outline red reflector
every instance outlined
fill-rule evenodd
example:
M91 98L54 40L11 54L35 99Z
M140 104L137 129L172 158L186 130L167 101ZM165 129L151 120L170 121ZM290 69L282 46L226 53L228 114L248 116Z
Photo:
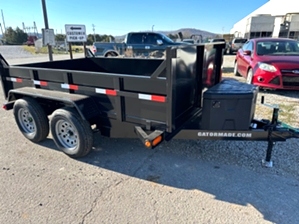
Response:
M22 79L18 78L16 78L16 82L21 83L22 81Z
M106 94L109 95L116 96L117 94L118 93L114 90L106 90Z
M166 102L166 98L164 96L160 96L152 95L151 98L152 96L152 101L162 102Z
M4 103L2 107L4 110L7 110L7 107Z
M69 89L74 90L78 90L78 86L76 85L71 85L70 83L69 88Z
M47 82L43 81L40 81L40 85L43 86L47 86Z

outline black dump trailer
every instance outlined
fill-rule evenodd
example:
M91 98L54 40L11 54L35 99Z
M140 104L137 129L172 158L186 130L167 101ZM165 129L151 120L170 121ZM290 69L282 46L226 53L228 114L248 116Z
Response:
M278 108L274 106L272 120L256 120L254 116L258 90L255 86L228 79L222 80L221 73L223 43L211 43L167 48L165 58L110 58L90 57L68 60L26 64L10 66L0 54L0 69L2 86L6 100L3 108L7 110L13 109L14 116L19 129L26 138L34 142L39 142L45 139L51 131L54 140L58 148L71 157L80 157L86 155L93 147L93 131L99 131L101 135L113 138L139 138L146 147L153 148L163 141L168 141L174 138L185 139L236 140L267 141L268 145L264 166L272 166L271 155L273 145L278 141L284 141L289 138L299 138L298 130L278 121Z

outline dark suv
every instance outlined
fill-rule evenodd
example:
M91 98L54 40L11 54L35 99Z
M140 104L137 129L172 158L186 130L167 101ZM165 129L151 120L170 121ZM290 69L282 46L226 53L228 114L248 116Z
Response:
M227 53L232 54L237 52L239 48L240 49L247 41L247 39L245 38L234 38L231 42L228 48L227 49Z

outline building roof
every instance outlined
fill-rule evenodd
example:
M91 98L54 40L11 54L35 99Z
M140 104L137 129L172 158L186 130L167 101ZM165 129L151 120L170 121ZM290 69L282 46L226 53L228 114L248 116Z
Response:
M235 33L233 32L237 31L246 24L247 19L251 17L260 15L279 16L283 16L287 14L287 13L299 13L298 3L298 1L294 0L269 0L269 1L251 13L235 24L230 33ZM294 11L294 8L298 10L297 12Z

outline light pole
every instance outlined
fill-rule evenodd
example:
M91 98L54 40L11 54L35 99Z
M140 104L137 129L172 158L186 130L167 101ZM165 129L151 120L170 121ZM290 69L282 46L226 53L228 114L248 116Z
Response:
M155 25L152 25L152 33L154 29L154 27Z
M45 29L49 29L49 27L47 13L45 0L42 0L42 5L43 13L44 17ZM48 44L48 48L49 58L50 61L53 61L52 50L52 46Z
M95 26L96 25L92 24L93 30L94 42L96 42L95 30Z

